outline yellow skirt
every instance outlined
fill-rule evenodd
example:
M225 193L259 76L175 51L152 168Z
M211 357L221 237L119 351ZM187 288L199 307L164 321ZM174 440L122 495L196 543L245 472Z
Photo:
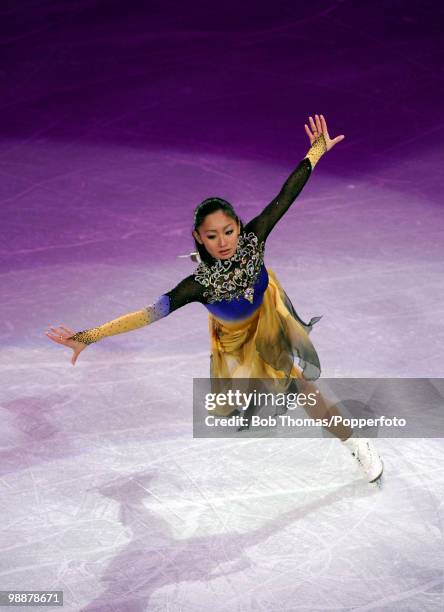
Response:
M228 379L261 379L270 383L270 390L282 392L287 391L295 379L316 380L321 372L319 358L309 336L312 326L322 317L313 317L308 324L303 322L296 313L290 300L271 269L267 268L269 283L264 295L262 304L250 317L241 321L224 321L209 314L209 325L211 352L210 371L213 392L226 392ZM220 406L213 411L218 415L225 416L233 412L233 408ZM294 364L295 357L298 361L300 369Z

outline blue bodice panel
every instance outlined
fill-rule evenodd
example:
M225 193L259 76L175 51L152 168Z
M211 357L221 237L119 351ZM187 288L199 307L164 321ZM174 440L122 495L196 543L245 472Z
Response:
M205 304L205 307L217 318L229 321L233 321L245 319L252 315L255 310L261 305L266 288L267 289L269 280L268 273L263 263L254 286L253 303L243 297L230 300L223 300Z

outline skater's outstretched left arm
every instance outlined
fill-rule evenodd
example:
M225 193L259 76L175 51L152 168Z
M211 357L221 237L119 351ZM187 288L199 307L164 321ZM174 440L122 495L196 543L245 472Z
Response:
M265 240L277 222L286 212L302 190L309 178L316 164L323 155L344 138L344 134L332 139L329 136L326 121L323 115L315 115L315 121L310 117L311 130L305 123L305 129L310 141L310 147L306 155L287 179L278 194L263 210L260 214L249 222L245 228L246 232L253 231L258 237L260 241Z

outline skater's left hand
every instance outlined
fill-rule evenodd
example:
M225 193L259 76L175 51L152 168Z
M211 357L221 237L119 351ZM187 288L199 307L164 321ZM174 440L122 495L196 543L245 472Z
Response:
M324 139L326 144L326 150L328 151L332 149L336 144L344 139L346 135L340 135L331 140L330 135L329 137L326 121L323 115L315 115L315 122L310 115L309 120L311 127L311 131L307 124L304 124L306 133L309 137L311 145L318 138L321 133L324 135Z

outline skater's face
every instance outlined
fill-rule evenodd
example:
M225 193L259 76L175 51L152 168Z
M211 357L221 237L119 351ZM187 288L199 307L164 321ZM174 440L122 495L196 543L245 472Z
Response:
M193 231L193 235L199 243L204 245L209 254L213 257L219 259L227 259L233 256L236 251L240 229L239 223L234 219L227 215L222 210L219 210L207 215L198 229Z

